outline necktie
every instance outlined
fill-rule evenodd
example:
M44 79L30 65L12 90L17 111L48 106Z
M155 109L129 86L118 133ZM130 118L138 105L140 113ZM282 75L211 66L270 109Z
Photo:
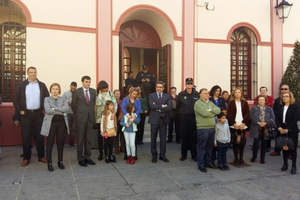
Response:
M85 90L85 98L88 105L90 100L89 98L88 91L90 90Z
M162 97L160 92L159 95L159 102L162 103Z

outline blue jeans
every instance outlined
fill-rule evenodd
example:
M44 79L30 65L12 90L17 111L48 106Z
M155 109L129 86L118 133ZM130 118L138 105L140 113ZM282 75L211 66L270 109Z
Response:
M217 142L217 146L218 158L218 164L220 165L227 164L227 161L226 154L229 147L229 143L225 143Z
M211 153L214 146L214 141L215 129L213 128L211 129L197 129L197 162L199 167L205 167L205 165L207 165L211 164Z

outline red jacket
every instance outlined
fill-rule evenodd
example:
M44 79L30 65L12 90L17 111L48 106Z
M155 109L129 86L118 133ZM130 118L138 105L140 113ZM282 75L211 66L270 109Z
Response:
M235 119L236 115L236 107L235 100L231 100L228 102L227 109L227 118L230 126L234 125L236 123ZM241 100L241 104L243 120L242 122L247 126L249 126L250 118L250 113L249 106L246 100Z

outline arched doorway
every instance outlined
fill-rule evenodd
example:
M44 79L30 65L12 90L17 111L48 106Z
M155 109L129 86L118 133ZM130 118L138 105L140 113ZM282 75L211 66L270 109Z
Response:
M160 38L158 34L154 28L148 24L142 21L136 20L131 20L121 25L119 38L120 40L120 79L120 88L124 88L125 84L125 80L128 72L133 71L135 75L140 71L142 66L145 65L149 66L149 71L153 73L157 80L164 81L166 84L166 90L170 85L170 45L166 45L162 47ZM122 93L125 91L123 89Z
M235 29L231 36L231 40L230 44L231 50L231 83L230 81L231 87L231 92L237 87L241 88L243 91L244 98L249 99L253 99L253 94L257 93L256 89L257 79L257 40L255 34L249 28L245 27L240 27Z
M0 94L2 95L3 101L12 102L16 85L25 79L26 57L26 20L25 15L20 7L11 1L9 0L0 0L0 11L1 15L0 22L0 34L1 32L0 41Z

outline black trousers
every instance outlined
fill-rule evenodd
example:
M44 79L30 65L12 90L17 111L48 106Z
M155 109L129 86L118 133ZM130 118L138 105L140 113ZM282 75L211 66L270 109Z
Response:
M109 138L104 138L104 150L105 156L110 155L114 155L112 154L113 150L114 138L116 137L107 137Z
M160 118L158 123L156 124L151 124L151 152L153 157L157 157L158 155L156 142L157 140L158 131L159 132L160 142L160 151L159 156L161 157L165 157L166 149L166 130L167 124L164 124L164 119L162 118Z
M187 151L190 150L191 150L191 154L192 158L195 158L197 154L196 146L197 144L197 132L195 116L194 114L190 114L184 115L181 114L179 120L181 140L181 156L183 157L187 157Z
M26 110L25 115L21 115L21 120L23 136L23 152L24 156L23 159L26 160L30 160L31 158L32 138L32 137L35 138L36 144L36 149L38 154L38 158L40 159L44 157L45 157L44 142L44 138L40 133L43 120L43 113L39 110L32 111Z
M145 113L140 113L140 119L141 119L138 125L137 126L138 130L136 136L136 143L143 142L144 130L145 121L147 114Z
M52 163L52 149L54 144L55 136L56 138L57 149L58 155L58 162L64 161L63 160L63 154L64 142L64 138L66 130L66 126L64 121L60 121L58 122L53 122L52 121L50 130L49 135L47 138L46 152L48 163Z
M180 136L179 125L179 121L178 116L176 116L173 118L174 117L170 118L170 124L168 126L168 140L171 141L172 141L173 136L172 138L172 136L174 128L173 128L175 124L175 126L176 142L180 142Z
M294 144L295 149L292 151L288 150L288 151L283 150L283 156L284 164L288 164L288 155L291 154L292 158L292 166L295 167L296 167L297 154L298 140L298 132L297 135L294 137L292 137Z
M98 135L98 147L100 156L103 156L103 137L101 135L100 127L100 123L97 123Z
M264 133L264 129L263 127L260 131L259 138L255 138L253 144L253 159L256 159L257 157L259 147L259 143L261 143L261 151L260 160L263 161L264 161L267 147L267 142L270 140L265 140Z
M90 157L91 155L91 145L92 147L90 136L92 132L93 123L87 119L85 122L80 122L76 121L77 135L77 141L78 139L77 146L77 160L80 161L85 160L85 159Z
M75 119L74 114L67 114L68 119L68 123L70 131L69 142L70 145L73 144L74 136L75 138L76 127L76 123Z

